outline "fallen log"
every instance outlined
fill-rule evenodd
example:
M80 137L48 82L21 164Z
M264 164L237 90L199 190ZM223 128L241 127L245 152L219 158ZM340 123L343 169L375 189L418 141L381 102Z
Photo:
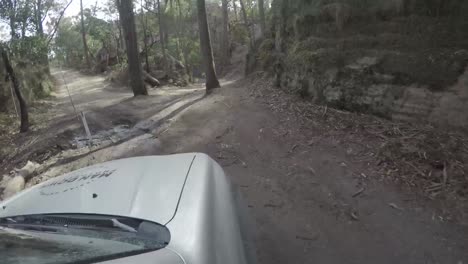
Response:
M151 85L152 86L160 86L160 84L159 80L152 76L148 73L145 71L143 71L143 77L144 81Z

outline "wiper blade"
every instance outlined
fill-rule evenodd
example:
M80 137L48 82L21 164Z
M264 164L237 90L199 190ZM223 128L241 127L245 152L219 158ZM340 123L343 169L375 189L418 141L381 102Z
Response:
M55 232L67 230L71 229L80 230L103 231L122 231L126 232L137 233L136 229L130 226L125 224L114 218L111 218L108 225L85 225L61 223L56 223L45 221L37 223L26 223L18 222L13 220L5 223L0 223L0 226L3 227L26 230L38 231Z
M131 227L121 223L117 219L113 219L114 226L105 227L95 226L86 226L64 225L60 225L47 223L37 224L10 223L0 223L0 228L2 227L6 228L13 229L28 231L43 232L61 234L76 234L84 232L97 232L101 233L103 232L118 233L122 234L127 233L136 234L138 231Z
M109 220L113 221L112 222L114 226L115 227L116 227L129 232L135 232L136 234L137 230L136 229L128 225L122 223L117 220L118 219L113 218Z
M50 226L39 225L31 224L23 224L15 223L11 223L9 224L0 224L0 227L8 228L12 229L16 229L32 231L52 232L58 232L58 230L62 229L62 227Z
M24 216L0 219L0 224L13 224L34 225L73 228L78 229L101 230L116 230L135 233L136 232L141 221L130 220L117 217L74 215L32 215L28 216Z

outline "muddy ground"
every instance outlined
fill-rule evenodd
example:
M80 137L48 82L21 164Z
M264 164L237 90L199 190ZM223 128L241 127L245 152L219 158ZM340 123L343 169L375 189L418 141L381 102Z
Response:
M379 136L372 137L353 127L340 129L345 119L356 120L362 118L354 114L313 106L316 114L304 119L302 108L309 105L291 103L296 99L274 92L268 77L256 76L241 80L232 75L222 81L224 87L205 98L202 85L195 85L188 88L168 87L151 89L150 96L133 98L129 90L111 85L101 76L86 76L74 71L54 72L60 84L55 97L41 102L33 109L34 131L23 135L5 133L1 143L5 150L9 145L11 150L2 157L2 172L7 173L15 167L21 167L29 159L41 164L35 176L28 180L27 186L81 167L113 159L145 155L156 155L186 152L205 152L218 161L245 195L252 216L255 220L258 263L468 263L468 229L462 222L452 220L444 210L444 205L389 179L393 174L383 174L376 150L370 151L377 145ZM93 136L92 145L88 146L83 128L68 97L67 86L72 96L76 112L85 112Z

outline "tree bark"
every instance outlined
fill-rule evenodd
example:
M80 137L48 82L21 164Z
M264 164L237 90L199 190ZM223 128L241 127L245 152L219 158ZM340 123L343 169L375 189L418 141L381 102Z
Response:
M143 8L143 0L141 0L140 3L141 16L142 16L141 20L143 32L143 42L144 48L145 54L144 52L145 58L145 70L148 72L150 72L149 56L148 53L149 53L147 45L147 37L148 39L147 32L147 17L144 13Z
M185 66L185 61L182 50L181 46L182 46L181 42L182 36L183 16L182 12L182 8L180 0L176 0L177 7L178 11L178 15L176 18L176 35L177 39L176 43L177 55L178 59L184 63Z
M282 75L284 71L283 61L281 60L282 56L279 54L284 54L285 48L283 39L286 34L286 26L285 24L287 20L286 11L287 6L286 1L277 0L272 3L272 10L274 10L273 15L274 30L275 46L275 51L277 59L274 65L275 79L275 87L281 87Z
M228 4L228 0L222 0L223 21L223 35L222 39L223 53L223 66L225 66L229 64L230 51L229 36L229 25Z
M238 19L238 14L236 0L232 0L235 17L236 22Z
M86 34L84 22L83 5L83 0L80 0L80 6L81 24L81 29L83 45L83 50L85 57L86 62L88 69L91 69L91 64L89 56L89 52L87 43L86 38Z
M209 93L215 88L219 88L220 86L219 82L216 75L215 67L213 57L212 49L210 40L210 36L207 19L206 13L205 0L197 0L197 6L198 18L200 41L201 50L206 77L206 92Z
M161 4L160 0L157 0L157 6L159 30L160 41L161 45L161 49L163 56L163 67L166 71L167 69L167 61L166 44L164 31L163 26L164 28L164 21L162 15Z
M265 36L266 32L266 24L265 13L264 4L264 0L258 0L258 4L259 12L260 22L261 32L262 36Z
M121 23L118 24L119 36L119 47L121 50L125 50L126 49L125 44L126 46L123 36L123 32L121 31L123 31Z
M140 95L149 95L143 81L143 75L139 52L138 47L136 30L135 21L133 10L133 5L132 0L116 0L119 11L120 16L120 20L123 30L124 35L126 42L126 50L128 62L128 66L130 79L130 85L132 89L135 96Z
M25 10L21 18L21 22L20 20L21 26L21 38L25 38L26 36L26 32L28 24L28 19L30 18L29 13L30 15L30 2L28 1L26 1L23 7ZM29 15L24 15L27 14Z
M17 27L16 23L17 23L16 19L17 13L17 4L18 4L16 0L15 1L7 0L9 1L4 1L6 2L6 6L8 10L9 16L9 20L10 32L11 40L14 40L18 38L18 36L16 32Z
M34 6L34 22L36 29L36 35L39 36L42 41L44 41L44 45L43 50L40 50L40 63L45 66L46 66L46 71L50 76L50 68L48 58L48 43L46 39L46 37L44 33L43 24L42 24L44 20L43 15L43 11L42 0L37 0L36 4Z
M37 34L42 37L43 37L44 34L42 20L43 22L42 15L42 0L37 0L35 8L35 23Z
M250 47L252 51L255 46L255 43L253 31L251 28L250 23L249 23L247 14L243 0L239 0L242 14L246 29L247 29L250 40Z
M20 108L20 119L21 117L20 132L22 133L27 132L29 129L29 123L28 110L27 105L22 95L19 82L14 71L6 51L3 47L0 46L0 52L8 75L13 84L15 94L18 100Z

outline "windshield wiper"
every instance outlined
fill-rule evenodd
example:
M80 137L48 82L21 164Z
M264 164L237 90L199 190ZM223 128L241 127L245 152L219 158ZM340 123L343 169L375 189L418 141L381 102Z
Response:
M59 228L55 227L41 225L21 224L14 223L12 224L4 224L0 223L0 227L8 228L13 229L17 229L31 231L51 232L57 232Z
M88 215L33 215L27 216L15 217L0 219L0 225L6 225L10 226L14 225L21 226L19 225L36 226L47 226L65 228L85 229L92 230L118 230L128 232L136 233L141 221L130 221L124 218Z
M122 223L117 220L118 219L113 218L111 219L110 219L114 225L114 227L116 227L129 232L136 232L138 231L134 228L128 225Z
M70 223L64 219L62 219L66 221L60 221L58 222L41 219L38 221L19 221L9 218L8 218L6 222L0 222L0 226L19 229L50 232L57 232L58 230L77 229L83 230L104 231L104 230L121 231L135 233L138 231L134 228L121 222L115 218L111 218L105 221L108 223L98 223L94 225L90 224L84 224L74 223L73 218L69 219ZM34 220L39 220L39 219L34 218Z
M163 237L163 240L170 239L170 235L167 234L167 228L159 224L147 221L136 219L116 216L84 214L46 214L42 215L28 215L4 218L0 218L0 225L12 228L23 229L51 232L56 232L68 234L73 234L81 232L98 232L102 234L109 233L109 235L126 236L130 235L132 237L136 236L140 238L154 239L154 237Z

